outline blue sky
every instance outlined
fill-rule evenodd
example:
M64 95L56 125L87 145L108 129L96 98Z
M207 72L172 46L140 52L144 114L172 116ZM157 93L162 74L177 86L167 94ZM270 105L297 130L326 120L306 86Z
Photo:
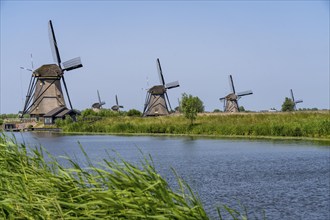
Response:
M236 91L253 90L254 94L240 99L239 104L250 110L258 111L273 108L280 109L285 97L289 97L292 88L296 98L305 100L297 108L310 108L329 109L329 1L164 1L158 2L144 1L1 1L1 88L0 113L17 113L22 107L31 73L18 67L31 67L30 56L32 52L35 69L44 64L53 63L49 42L47 22L52 19L62 60L63 61L80 56L85 67L65 73L67 83L74 108L81 110L90 107L97 99L97 88L106 103L105 107L110 108L115 102L116 93L122 106L127 110L134 108L142 111L147 88L159 83L155 59L160 58L166 83L179 80L181 87L167 91L173 107L177 106L177 100L184 92L199 97L204 103L206 110L222 109L223 105L218 99L229 93L228 75L233 74Z

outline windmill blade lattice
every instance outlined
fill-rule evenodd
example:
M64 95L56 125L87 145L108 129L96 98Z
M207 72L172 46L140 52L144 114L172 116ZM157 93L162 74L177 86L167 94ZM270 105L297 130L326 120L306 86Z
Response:
M178 81L173 81L175 82L168 83L165 85L166 89L170 89L175 88L180 86Z
M248 90L246 91L245 91L237 93L238 98L239 97L253 94L252 90Z
M74 58L64 62L63 63L64 70L69 71L82 67L81 58L79 57L75 57L77 58Z
M52 22L50 19L48 28L50 43L51 49L54 62L60 67L61 61L60 55L56 39L52 23Z
M229 75L229 82L232 93L233 93L235 94L235 92L236 94L234 85L232 75Z
M165 85L164 75L163 77L163 75L161 66L159 58L157 58L157 66L159 77L160 83L161 85Z

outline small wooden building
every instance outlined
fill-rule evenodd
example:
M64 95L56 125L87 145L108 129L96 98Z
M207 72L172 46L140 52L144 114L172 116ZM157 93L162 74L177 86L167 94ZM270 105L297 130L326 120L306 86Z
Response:
M60 119L65 119L65 118L68 114L75 122L76 118L76 114L77 115L81 114L78 111L69 109L63 106L54 109L50 111L44 115L44 124L46 125L50 125L55 123L55 120Z

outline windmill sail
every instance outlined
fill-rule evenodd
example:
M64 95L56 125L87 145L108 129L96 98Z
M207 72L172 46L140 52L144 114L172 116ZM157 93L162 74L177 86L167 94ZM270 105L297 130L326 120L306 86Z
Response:
M98 89L97 92L99 103L101 103L101 100L100 95Z
M238 98L239 97L253 94L252 90L247 90L249 91L245 91L237 93Z
M291 98L294 103L295 101L292 89L290 90L291 96Z
M81 58L79 57L75 57L77 58L74 58L70 60L63 62L63 64L64 70L68 71L82 67Z
M61 60L58 47L52 23L52 22L50 19L48 28L50 43L51 49L54 62L60 66L61 62Z
M168 89L170 89L175 88L180 86L178 81L173 81L175 82L168 83L164 86Z
M302 103L304 101L300 99L299 100L295 100L294 96L293 91L294 90L290 89L291 97L294 104L294 110L298 109L296 107L297 102L298 103Z
M165 82L164 77L162 72L162 68L161 67L159 58L157 58L157 64L158 72L160 83L161 85L165 85Z
M229 82L230 84L231 92L235 94L235 90L233 80L232 75L229 75Z

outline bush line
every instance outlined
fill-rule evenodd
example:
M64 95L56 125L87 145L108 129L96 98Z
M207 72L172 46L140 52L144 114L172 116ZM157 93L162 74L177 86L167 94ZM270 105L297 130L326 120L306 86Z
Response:
M326 139L330 139L330 117L329 113L319 112L293 112L289 113L273 113L269 114L257 113L225 114L200 114L192 126L188 120L181 115L177 115L162 117L143 118L139 117L132 117L119 115L104 117L98 117L97 120L86 120L81 115L76 123L69 119L61 121L57 121L56 125L61 128L65 132L79 132L112 133L122 134L127 133L163 134L194 135L232 136L244 136L249 137L260 136L283 137L300 137Z

